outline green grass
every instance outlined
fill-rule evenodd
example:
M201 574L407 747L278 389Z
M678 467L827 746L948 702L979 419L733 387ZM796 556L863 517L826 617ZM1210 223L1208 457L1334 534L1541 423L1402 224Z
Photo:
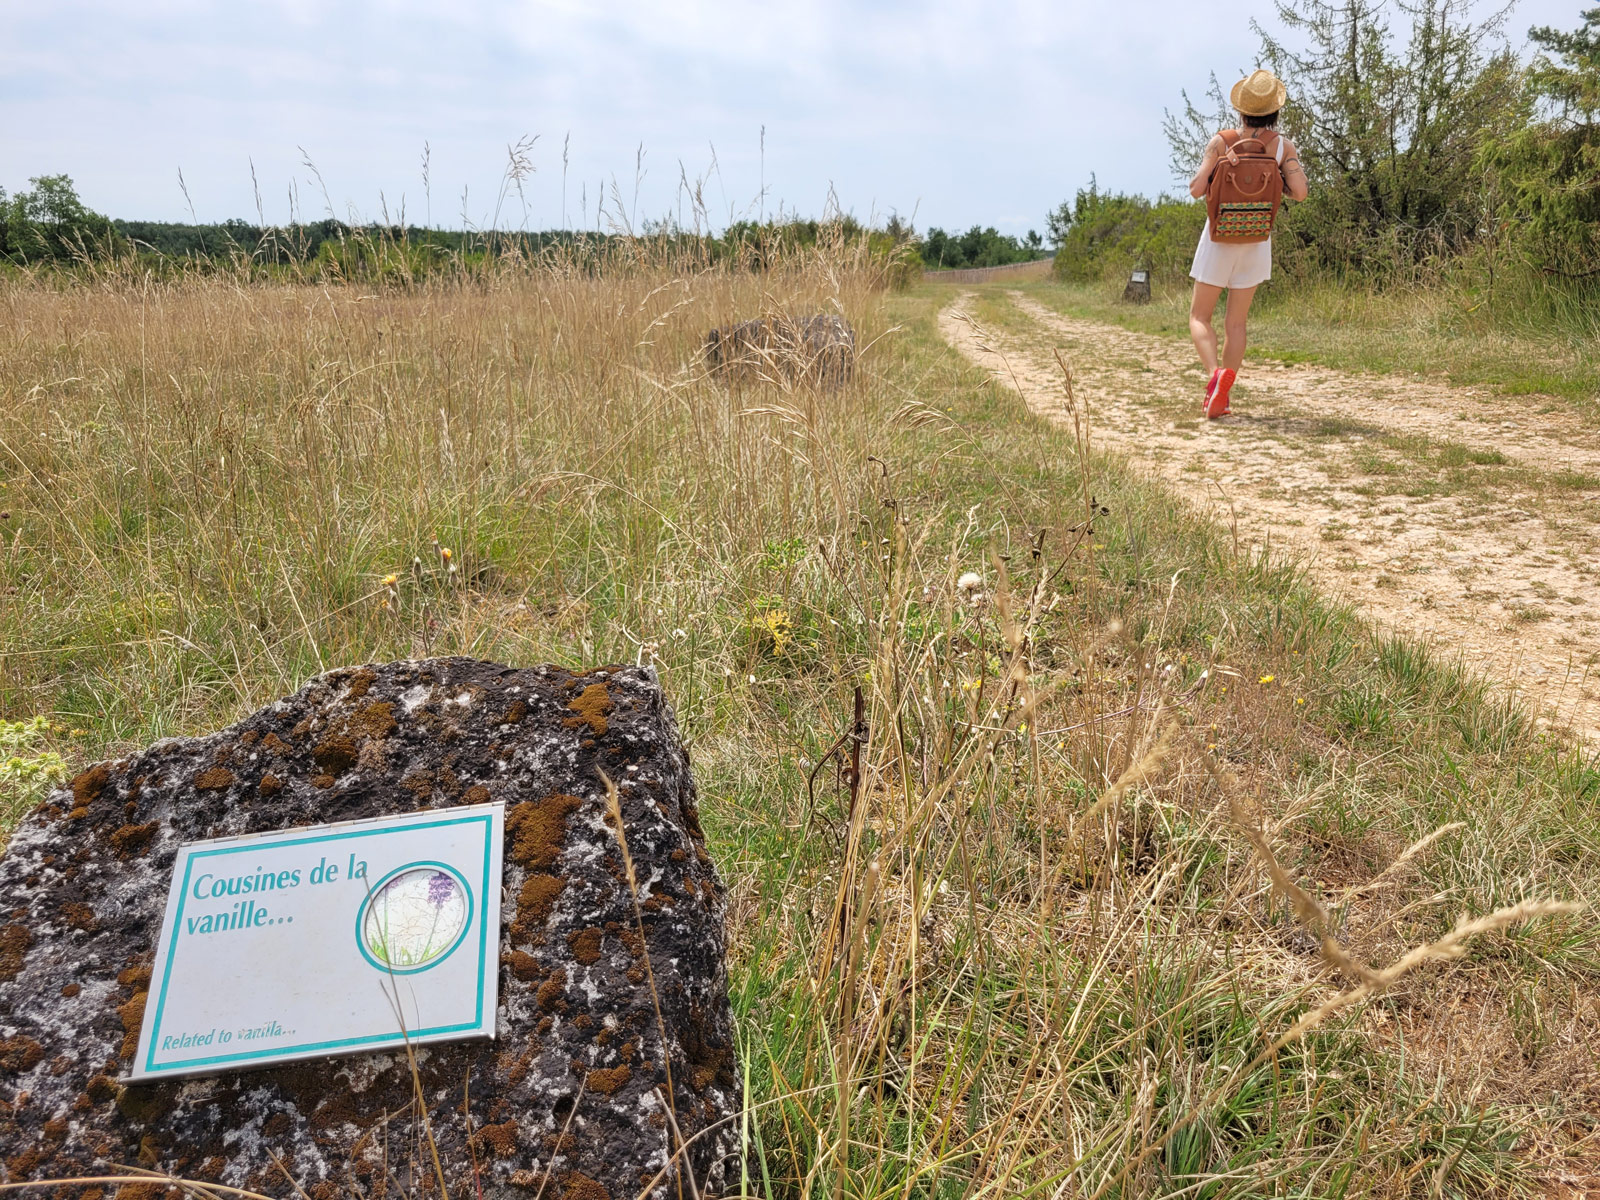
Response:
M1353 954L1383 964L1471 916L1533 897L1600 893L1600 776L1588 758L1419 645L1380 637L1311 590L1295 562L1246 554L1115 458L1091 457L942 344L934 320L944 289L883 296L849 259L799 261L768 276L639 262L596 278L557 272L379 296L182 282L161 289L0 290L0 484L12 547L0 565L0 712L87 731L49 737L76 765L162 735L211 729L285 693L322 667L389 657L462 652L512 662L653 662L693 744L706 825L731 898L732 992L751 1109L751 1188L768 1197L1521 1194L1545 1164L1531 1149L1594 1121L1596 1097L1551 1083L1572 1044L1595 1032L1600 960L1592 916L1557 916L1496 934L1263 1059L1272 1039L1346 983L1319 957L1248 836L1256 833L1327 908ZM730 394L697 369L699 334L731 315L839 303L871 349L856 383L839 395L767 386ZM858 797L825 769L813 799L805 778L849 720L854 687L864 688L870 727ZM1410 843L1463 822L1369 890Z

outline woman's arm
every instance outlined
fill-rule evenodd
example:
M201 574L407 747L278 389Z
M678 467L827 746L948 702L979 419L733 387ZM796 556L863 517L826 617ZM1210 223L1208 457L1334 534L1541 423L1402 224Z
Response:
M1308 194L1308 180L1299 158L1297 148L1285 137L1282 170L1288 197L1296 201L1305 200Z
M1208 182L1225 145L1219 133L1207 143L1199 169L1191 181L1190 192L1193 198L1200 198L1205 195Z

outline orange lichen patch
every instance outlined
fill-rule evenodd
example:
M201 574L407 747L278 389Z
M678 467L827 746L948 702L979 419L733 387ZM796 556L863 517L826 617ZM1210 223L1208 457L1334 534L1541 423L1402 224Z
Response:
M608 729L607 716L614 706L605 683L595 683L586 687L567 707L578 715L563 720L564 727L576 729L580 725L588 725L595 737L604 736Z
M262 739L261 746L263 750L276 754L287 753L290 749L289 745L280 739L275 732L270 732Z
M407 774L401 781L401 785L420 799L425 800L431 795L433 788L433 777L430 771L424 769Z
M497 1061L498 1069L505 1074L513 1085L520 1083L525 1077L533 1055L533 1046L529 1045L518 1055L509 1050L500 1054Z
M511 703L499 719L498 724L517 724L526 718L529 708L524 699L518 698Z
M152 978L152 967L147 964L139 964L126 967L117 975L117 982L122 986L134 989L147 988Z
M98 1074L90 1078L86 1086L86 1093L94 1103L105 1103L115 1098L118 1089L115 1080L105 1074Z
M350 677L349 684L348 699L357 699L365 696L376 679L376 673L369 669L364 668L357 671Z
M567 976L564 968L557 968L539 988L536 997L540 1007L546 1011L554 1011L564 1006L563 998L567 982Z
M625 1085L631 1077L631 1068L626 1064L607 1069L591 1070L586 1077L587 1090L610 1096Z
M196 791L222 790L231 786L235 778L233 772L224 767L214 766L200 773L195 777L193 785Z
M110 840L120 856L124 858L134 857L144 853L159 827L159 823L154 821L141 825L124 825L111 834Z
M473 785L465 794L462 799L464 804L480 804L490 802L491 796L489 791L484 785Z
M31 932L26 925L14 923L0 929L0 981L11 980L20 971L26 953L33 941Z
M97 798L110 778L110 770L108 764L98 764L76 776L71 782L71 789L77 806L85 806Z
M78 983L74 982L63 986L60 991L60 995L65 998L71 998L77 996L81 991L81 987Z
M252 746L260 737L259 731L254 730L247 730L240 735L240 743L245 746Z
M567 939L567 944L575 960L580 964L589 965L600 960L603 936L603 931L595 926L570 934Z
M331 774L324 773L312 777L311 782L314 786L320 789L325 789L333 787L337 782L336 777Z
M145 989L135 993L129 1000L118 1006L117 1011L126 1033L121 1048L121 1055L125 1058L131 1058L137 1048L140 1028L149 993Z
M70 927L85 930L93 930L98 924L93 909L81 902L68 902L62 905L62 913Z
M30 1148L23 1151L6 1161L6 1166L10 1179L17 1180L26 1178L34 1172L42 1161L42 1151L38 1148Z
M731 1085L732 1050L726 1046L713 1046L704 1039L705 1014L697 1009L691 1009L690 1020L684 1041L691 1068L691 1085L696 1092L702 1092L716 1079L725 1076L724 1083Z
M514 977L527 982L531 982L541 977L543 973L542 967L534 957L524 951L512 950L502 956L501 962L509 967Z
M580 798L562 793L554 793L538 801L525 801L514 806L506 815L506 826L511 843L510 858L519 864L532 870L542 870L554 865L565 841L567 817L583 804Z
M358 759L358 748L350 737L344 734L338 734L325 739L312 750L312 758L325 774L337 775L355 765Z
M509 1157L516 1153L517 1147L516 1137L517 1123L514 1118L497 1125L485 1125L479 1128L475 1134L481 1148L485 1148L495 1157Z
M611 1200L611 1194L605 1186L588 1176L576 1171L568 1171L561 1176L561 1190L558 1200Z
M517 916L511 927L512 943L525 944L531 942L540 933L566 883L564 879L549 874L537 874L528 876L519 892Z
M262 798L269 799L283 790L283 782L275 775L268 773L261 778L259 785L259 792Z
M389 702L375 702L364 707L349 721L350 729L359 735L376 739L386 738L396 730L397 724L393 716L394 706Z
M30 1038L21 1035L0 1041L0 1071L11 1073L19 1073L30 1070L44 1058L43 1050L39 1043Z

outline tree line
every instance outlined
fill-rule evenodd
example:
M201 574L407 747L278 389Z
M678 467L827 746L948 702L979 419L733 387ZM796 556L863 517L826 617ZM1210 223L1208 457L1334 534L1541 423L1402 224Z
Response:
M9 196L0 188L0 260L33 265L144 257L153 265L169 261L229 263L263 267L314 267L322 271L362 274L385 267L423 273L464 258L513 255L536 257L551 249L577 254L603 252L614 241L631 235L576 231L467 231L378 224L356 225L333 218L277 227L235 219L210 224L112 219L87 208L67 175L34 177L29 188ZM773 255L797 245L811 245L832 232L847 238L868 237L884 250L898 249L909 269L983 267L1030 261L1046 255L1043 237L1032 229L1023 238L1000 234L995 228L975 225L963 234L932 227L921 235L897 216L873 230L846 214L830 222L795 218L765 222L738 221L713 238L655 226L641 236L657 239L698 239L712 258L739 256L759 268Z
M847 214L821 220L789 217L762 222L738 221L717 235L685 230L664 222L651 224L641 232L456 230L376 223L354 224L332 219L278 226L255 224L237 218L213 224L113 219L88 209L66 174L31 178L29 188L10 195L0 188L0 263L27 268L92 268L111 263L157 272L226 270L294 279L343 279L406 283L441 272L517 262L552 261L582 269L640 254L677 256L689 270L713 263L734 263L757 271L824 244L850 248L879 265L890 284L907 283L920 269L914 230L895 217L881 227L869 227Z
M1031 261L1045 256L1043 237L1036 230L1029 230L1026 236L1021 238L1000 234L994 226L984 227L974 225L964 233L948 233L940 227L930 227L920 240L919 251L924 267L935 269L979 268Z

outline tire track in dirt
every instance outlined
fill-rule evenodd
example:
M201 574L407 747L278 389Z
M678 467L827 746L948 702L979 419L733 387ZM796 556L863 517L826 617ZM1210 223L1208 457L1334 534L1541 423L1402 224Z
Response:
M1425 380L1349 373L1321 367L1247 361L1233 400L1235 416L1208 423L1199 412L1204 379L1189 344L1059 314L1019 292L1004 296L1026 318L1022 330L982 328L972 318L973 293L968 290L939 313L939 328L949 342L1003 385L1017 388L1034 411L1058 420L1068 416L1056 349L1072 368L1075 397L1088 409L1094 448L1114 450L1167 482L1179 496L1231 529L1240 545L1267 545L1299 554L1317 584L1387 628L1419 636L1518 693L1591 744L1600 743L1600 573L1594 565L1600 534L1600 436L1567 413L1543 411L1540 398L1505 399ZM1573 484L1553 498L1541 483L1556 471Z

